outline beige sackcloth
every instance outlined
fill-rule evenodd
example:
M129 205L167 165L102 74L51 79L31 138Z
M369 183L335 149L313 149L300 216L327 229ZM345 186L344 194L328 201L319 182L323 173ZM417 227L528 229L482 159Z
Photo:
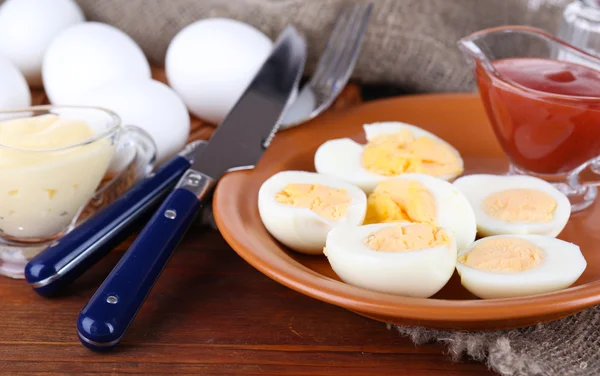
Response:
M474 31L503 24L526 24L541 27L552 32L556 31L562 9L570 0L372 0L375 4L359 59L352 78L358 82L370 84L392 84L402 88L406 92L443 92L470 91L474 89L471 73L455 44L458 39ZM307 38L309 45L309 61L307 69L309 75L328 38L340 7L353 0L76 0L85 12L87 19L109 23L126 32L138 42L153 64L162 64L168 44L175 34L184 26L202 18L213 17L226 17L241 20L254 26L273 38L289 23L294 24ZM446 344L451 357L457 361L466 355L486 363L492 369L502 375L600 375L600 309L596 307L562 320L518 330L477 333L465 333L402 327L397 328L400 334L411 337L416 343L437 341Z

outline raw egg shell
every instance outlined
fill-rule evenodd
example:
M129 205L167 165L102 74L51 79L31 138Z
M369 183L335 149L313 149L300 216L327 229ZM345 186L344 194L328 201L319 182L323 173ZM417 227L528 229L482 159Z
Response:
M198 21L186 26L173 38L166 52L165 70L169 84L182 98L191 113L204 120L213 124L219 124L235 104L271 51L273 42L260 31L247 24L232 19L212 18Z
M31 94L25 78L16 66L10 62L7 58L0 56L0 110L18 109L27 107L31 105ZM4 116L0 116L0 120L4 120Z
M158 150L156 163L160 164L172 157L184 147L189 136L190 128L190 118L184 103L173 90L161 82L149 79L139 79L137 80L127 80L107 83L82 95L73 101L74 104L101 107L111 110L120 117L123 125L135 125L147 131L154 141Z
M29 85L36 87L40 87L42 83L41 74L42 63L45 52L53 38L61 31L71 26L85 21L83 13L75 1L71 0L6 0L0 7L0 54L11 60L24 75Z
M51 42L44 56L42 68L43 83L48 97L53 104L73 104L79 96L103 84L122 80L147 79L151 78L151 72L149 64L143 52L133 39L119 29L107 24L96 22L84 22L70 27L60 32Z

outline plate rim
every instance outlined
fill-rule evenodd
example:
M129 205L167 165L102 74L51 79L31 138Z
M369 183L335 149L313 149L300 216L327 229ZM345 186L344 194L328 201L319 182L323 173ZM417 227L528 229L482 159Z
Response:
M407 297L373 291L344 283L325 276L313 271L288 255L284 255L290 260L283 261L281 255L276 258L266 258L264 252L258 252L247 247L236 237L230 229L235 220L225 219L219 209L227 199L222 193L224 187L231 181L252 179L252 170L236 172L223 177L216 187L213 202L213 211L216 225L227 243L247 262L266 276L285 286L310 297L351 310L373 315L409 320L441 322L471 323L475 320L482 322L495 322L549 316L568 315L600 303L600 280L549 293L519 298L459 300ZM370 107L378 107L385 103L418 99L431 100L453 98L465 100L472 100L480 97L474 93L434 93L409 95L379 99L363 103L339 113L327 113L328 118L335 117L350 117L355 112ZM369 293L368 299L361 294ZM242 185L239 181L235 183Z

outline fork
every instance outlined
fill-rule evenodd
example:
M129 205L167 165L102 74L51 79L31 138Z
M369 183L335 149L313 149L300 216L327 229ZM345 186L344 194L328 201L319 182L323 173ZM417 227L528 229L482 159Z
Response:
M319 115L331 106L348 81L355 66L371 12L374 4L370 2L344 6L339 14L331 36L327 43L324 53L319 60L314 74L308 83L303 86L297 97L284 116L280 129L292 128Z

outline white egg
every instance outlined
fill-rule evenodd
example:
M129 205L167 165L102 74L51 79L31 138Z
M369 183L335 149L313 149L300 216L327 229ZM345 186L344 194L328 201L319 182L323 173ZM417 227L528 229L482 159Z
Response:
M475 215L467 198L454 186L448 182L428 175L407 173L389 180L384 185L402 180L409 181L415 181L421 183L430 194L435 204L435 217L436 225L451 231L455 234L456 241L458 248L463 248L469 246L475 239L477 231ZM417 197L413 196L406 197L410 205L420 206L424 203L417 202ZM369 212L366 217L369 218ZM407 215L411 214L404 212Z
M587 265L586 261L577 245L558 239L541 235L497 235L480 239L467 248L458 252L459 261L456 265L463 286L476 296L486 299L507 298L527 296L552 292L569 287L582 275ZM461 257L487 241L499 240L511 239L520 239L535 245L541 249L541 260L538 265L522 271L489 271L485 269L468 266L460 262ZM503 266L512 265L508 260L500 264ZM492 261L488 260L487 265L493 265Z
M106 83L80 96L74 100L72 104L103 107L113 111L118 114L124 125L135 125L147 131L154 140L158 150L157 163L162 163L180 151L185 145L189 135L190 127L190 118L184 103L174 91L166 85L158 81L147 79L138 79L113 82Z
M536 177L520 175L505 175L475 174L461 177L455 180L453 184L467 197L475 213L479 233L483 236L502 234L536 234L554 237L560 233L568 222L571 212L571 206L567 197L550 183ZM532 192L537 195L543 194L545 201L535 201L523 193ZM490 205L495 196L500 198L499 194L505 194L506 196ZM547 217L539 217L543 214Z
M31 94L26 81L19 69L6 58L0 55L0 110L6 110L23 108L31 105Z
M405 296L427 298L438 292L448 281L454 272L456 261L457 251L455 239L451 231L447 231L448 243L416 250L408 250L395 252L375 250L368 247L365 242L370 235L387 228L398 226L406 227L417 225L406 223L384 223L359 226L342 226L334 228L327 236L325 254L333 270L343 281L349 284L371 290Z
M364 167L362 162L363 152L366 145L360 144L349 138L328 140L320 146L315 154L314 162L317 172L342 179L358 186L369 194L379 182L386 180L393 176L380 175L370 171ZM462 173L463 161L458 151L447 142L432 133L413 125L400 122L383 122L363 125L367 142L371 141L378 136L398 133L404 130L409 130L415 138L424 137L430 139L448 147L454 157L458 159L459 164L458 169L455 173L442 174L436 177L445 180L450 180Z
M150 78L151 72L149 64L143 52L133 39L120 30L110 25L96 22L86 22L69 27L62 31L53 39L44 56L42 68L43 83L46 92L52 104L72 104L81 95L103 84L120 80L128 80Z
M0 7L0 53L8 58L19 68L31 86L38 87L42 85L41 71L43 56L51 41L58 33L68 27L85 21L83 13L75 1L71 0L6 0Z
M357 187L337 179L310 172L300 171L283 171L272 176L263 183L258 194L258 207L260 216L266 228L273 237L290 248L299 252L310 254L322 254L327 234L331 229L344 224L357 225L362 223L366 212L366 195ZM320 215L308 207L300 207L278 202L275 197L289 184L299 184L318 185L328 188L339 190L344 190L350 199L345 213L337 218L330 219ZM326 204L326 199L322 200Z
M183 99L191 113L210 123L219 124L237 101L271 51L273 42L260 31L247 24L232 19L213 18L196 21L182 29L173 39L167 49L165 67L169 84Z

